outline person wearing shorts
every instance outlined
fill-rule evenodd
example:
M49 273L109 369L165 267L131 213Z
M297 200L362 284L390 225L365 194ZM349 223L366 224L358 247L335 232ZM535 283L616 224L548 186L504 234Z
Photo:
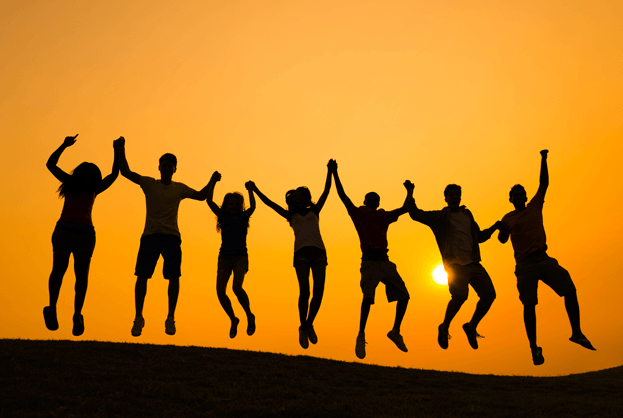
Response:
M567 270L560 266L556 259L552 258L546 253L547 247L542 213L545 195L549 184L549 179L547 163L548 150L542 150L541 155L540 182L538 190L530 202L526 206L527 196L524 186L518 185L513 186L509 194L509 201L514 205L515 210L505 215L502 220L498 238L501 243L506 243L510 237L514 251L516 266L515 272L520 299L524 307L524 323L531 350L534 365L539 365L544 363L542 348L537 345L536 322L536 306L538 302L537 295L539 280L553 289L560 297L564 297L565 306L572 329L571 341L591 350L596 350L581 331L579 305L575 286Z
M339 178L337 170L337 162L331 169L339 196L345 206L358 234L362 251L361 276L360 284L363 295L361 310L359 332L357 336L355 350L356 356L362 360L366 355L365 329L371 306L375 303L375 293L379 283L384 283L388 302L397 302L395 319L393 327L386 336L403 352L408 351L400 331L400 327L406 311L410 297L404 282L398 273L395 264L388 260L388 250L387 231L390 224L397 221L400 216L407 213L413 191L413 184L408 180L403 184L407 190L407 196L402 207L388 212L382 209L378 209L380 202L380 196L374 192L366 194L363 206L356 207L346 194Z
M172 177L176 170L177 162L175 155L167 153L160 158L159 163L160 179L142 176L130 170L125 153L125 140L121 143L120 164L120 171L122 175L141 187L145 195L146 203L146 219L144 231L141 238L135 271L137 278L135 288L135 304L136 314L131 332L133 336L137 337L141 335L145 322L143 315L143 309L147 288L147 280L152 277L159 257L163 256L163 277L169 281L168 292L168 314L165 323L165 333L173 336L176 332L174 316L179 293L179 279L181 275L181 262L182 258L181 243L181 237L177 222L179 205L182 200L188 198L201 201L206 199L208 185L198 192L182 183L172 182Z
M483 338L476 330L479 324L489 310L496 297L494 286L487 272L481 264L479 244L488 240L499 225L498 221L489 228L481 231L472 214L465 206L461 206L461 187L455 184L449 184L444 191L444 198L449 206L437 211L424 211L418 208L414 201L409 212L412 219L430 227L434 233L442 258L444 268L448 275L448 282L451 298L447 306L443 322L438 327L438 343L442 349L447 349L450 336L448 331L452 321L468 297L470 284L479 297L475 311L470 321L462 326L470 345L474 349L478 349L478 338Z

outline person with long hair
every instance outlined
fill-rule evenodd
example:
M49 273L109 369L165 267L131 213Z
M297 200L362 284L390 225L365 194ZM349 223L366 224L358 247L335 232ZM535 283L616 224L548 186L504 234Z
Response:
M64 199L63 209L52 236L53 256L53 265L48 284L49 290L49 305L42 309L46 327L52 331L57 330L59 326L57 316L57 303L64 275L68 267L70 256L74 256L74 270L76 279L72 335L79 336L83 334L85 327L82 312L88 284L88 277L90 264L95 245L95 231L92 220L92 209L96 196L109 188L118 176L119 172L118 156L119 152L119 140L113 141L114 153L114 160L111 174L103 178L100 170L95 164L87 162L81 163L69 174L58 167L58 160L65 149L75 144L78 135L66 137L60 147L51 154L45 167L62 183L58 189L59 197Z
M217 270L217 295L221 305L230 319L231 325L229 335L233 339L237 334L237 327L240 321L235 315L231 302L226 293L226 287L233 272L233 291L247 316L247 333L250 337L256 330L255 317L251 311L248 295L242 287L245 275L248 271L248 257L246 240L250 217L255 210L256 204L253 191L249 189L249 197L250 207L246 210L243 195L237 191L226 194L220 207L213 201L214 188L217 182L221 180L221 174L215 170L210 180L208 190L207 203L210 208L217 218L216 230L221 233L222 242L219 252Z
M300 187L286 193L287 210L272 201L262 193L259 190L253 182L248 183L249 190L255 192L265 204L287 220L294 231L295 238L294 253L294 265L299 285L299 293L298 306L300 323L299 332L299 342L302 348L307 349L310 342L315 345L318 340L313 324L322 302L325 284L327 260L326 250L321 237L319 227L319 215L327 199L332 183L330 169L335 162L331 159L328 164L328 168L324 191L316 203L312 202L311 193L307 187ZM310 270L313 276L313 295L310 303L310 284L309 280Z

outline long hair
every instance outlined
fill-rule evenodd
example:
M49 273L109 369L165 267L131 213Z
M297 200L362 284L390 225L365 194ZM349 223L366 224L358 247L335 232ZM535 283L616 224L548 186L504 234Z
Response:
M95 192L95 188L102 180L102 175L100 170L97 165L89 162L84 162L80 164L71 172L70 177L66 182L61 183L58 189L59 197L63 198L68 194L82 195ZM85 182L85 178L90 172L93 173L96 179L94 183L90 185Z
M301 186L296 189L290 190L286 193L285 197L289 212L293 212L292 206L294 193L298 192L302 194L305 200L303 206L305 209L312 210L315 208L315 204L311 198L311 194L308 188L304 186Z
M240 204L240 209L241 215L245 211L246 207L245 208L244 198L242 194L238 192L227 193L224 197L223 202L221 206L221 216L228 214L228 210L229 202L231 198L237 198ZM217 223L216 228L217 232L221 232L221 220L217 216ZM247 223L246 227L249 228L249 221L247 218Z

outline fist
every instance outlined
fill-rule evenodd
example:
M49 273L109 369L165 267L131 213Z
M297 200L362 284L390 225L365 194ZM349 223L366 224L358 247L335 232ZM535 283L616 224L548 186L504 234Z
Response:
M245 184L245 188L248 190L254 190L256 186L255 185L253 181L247 181Z
M216 181L214 182L220 181L222 177L220 173L217 171L216 171L212 174L211 179L211 181Z
M405 188L409 191L413 191L414 189L414 185L410 180L406 180L404 183Z
M329 171L333 172L337 170L337 163L334 159L330 159L327 165Z
M548 150L544 150L540 151L540 153L543 158L547 158Z

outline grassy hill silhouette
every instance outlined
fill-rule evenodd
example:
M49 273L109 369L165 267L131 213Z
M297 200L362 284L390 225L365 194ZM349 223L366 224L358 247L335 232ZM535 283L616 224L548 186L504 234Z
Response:
M2 339L0 345L0 417L196 417L451 417L559 417L623 417L623 367L575 375L552 377L497 376L386 367L299 356L212 348L86 341L43 341Z

